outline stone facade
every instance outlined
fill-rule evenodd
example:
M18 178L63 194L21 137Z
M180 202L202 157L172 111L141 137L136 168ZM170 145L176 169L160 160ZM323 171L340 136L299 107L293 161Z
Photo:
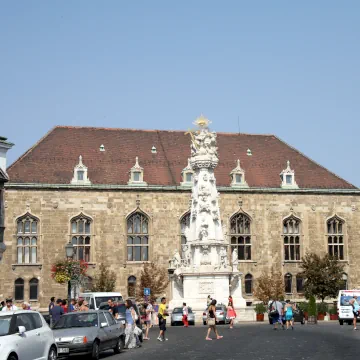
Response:
M126 222L127 216L135 211L141 211L149 217L149 260L154 261L166 267L175 249L181 250L180 219L189 209L190 191L183 189L154 190L129 188L128 190L114 189L88 189L72 187L65 189L56 189L49 187L17 185L13 184L7 188L5 196L6 217L5 222L5 239L7 249L0 267L0 297L14 295L14 281L18 278L25 279L25 292L24 301L29 301L29 279L39 278L39 300L32 303L33 307L45 308L51 296L66 298L66 286L55 283L51 277L51 266L57 258L64 258L65 254L64 246L70 239L70 220L81 213L86 215L92 219L91 237L91 253L89 275L94 276L98 265L102 262L108 263L117 274L117 288L126 298L127 294L127 279L131 276L139 277L143 262L127 262L127 243ZM274 265L282 269L283 274L291 273L294 279L299 270L300 262L285 262L282 237L283 219L292 214L300 218L301 256L308 250L322 254L327 251L326 220L336 214L345 221L344 235L345 239L345 270L348 275L348 288L359 288L360 261L357 257L357 252L360 246L360 194L358 190L313 190L309 191L297 190L239 190L221 188L219 201L222 221L226 232L229 233L230 217L240 211L247 214L251 219L251 237L252 261L239 261L238 269L244 274L251 273L255 282L260 274ZM17 265L16 219L28 212L39 219L38 259L35 265ZM293 281L293 298L297 298L295 281ZM244 297L248 302L254 299L243 292Z

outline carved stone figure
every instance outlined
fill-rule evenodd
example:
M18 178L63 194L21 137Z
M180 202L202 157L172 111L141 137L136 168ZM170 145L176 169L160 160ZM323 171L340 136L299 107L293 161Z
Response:
M233 251L232 252L232 263L233 271L237 271L238 263L239 263L238 256L238 251L236 247L235 247Z
M225 246L221 246L220 249L220 268L227 268L228 264L228 261L226 248Z
M185 244L183 246L182 244L183 261L186 267L191 265L191 251L189 245Z
M181 257L177 249L176 251L175 249L173 257L171 260L171 266L176 269L180 267L181 267Z

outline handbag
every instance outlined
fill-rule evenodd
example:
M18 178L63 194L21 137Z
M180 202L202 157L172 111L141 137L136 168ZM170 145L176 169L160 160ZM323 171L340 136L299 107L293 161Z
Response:
M135 326L134 330L134 334L138 336L140 336L142 333L142 331L139 327Z
M208 326L214 326L215 324L215 318L208 318L207 321Z

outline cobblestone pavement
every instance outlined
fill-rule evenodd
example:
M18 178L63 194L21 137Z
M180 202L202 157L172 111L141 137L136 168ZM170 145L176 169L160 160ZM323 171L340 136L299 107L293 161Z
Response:
M167 334L169 341L160 343L156 340L158 333L158 329L152 329L150 341L144 342L142 348L123 351L120 355L114 355L110 352L101 356L102 360L134 360L141 359L146 360L165 359L169 360L182 359L204 359L208 360L223 359L231 360L236 359L256 360L279 359L307 360L309 359L330 360L357 358L360 351L360 331L353 331L351 326L346 325L341 326L336 322L313 325L296 325L295 330L281 330L274 331L270 325L264 324L239 324L232 330L225 326L218 326L219 333L225 337L220 340L204 341L206 327L197 326L188 328L178 327L169 327Z

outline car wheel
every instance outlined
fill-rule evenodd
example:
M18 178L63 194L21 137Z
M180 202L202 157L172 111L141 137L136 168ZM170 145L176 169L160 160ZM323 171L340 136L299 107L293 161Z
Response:
M116 345L114 349L115 354L117 354L122 353L120 352L124 349L123 348L124 343L122 338L120 337L118 340Z
M98 341L95 341L92 348L92 359L94 360L98 360L99 358L99 345Z
M343 325L343 320L339 320L339 324L342 325Z
M48 358L48 360L56 360L57 358L57 351L55 347L51 347L49 351Z
M11 354L8 358L7 360L18 360L17 356L15 354Z

